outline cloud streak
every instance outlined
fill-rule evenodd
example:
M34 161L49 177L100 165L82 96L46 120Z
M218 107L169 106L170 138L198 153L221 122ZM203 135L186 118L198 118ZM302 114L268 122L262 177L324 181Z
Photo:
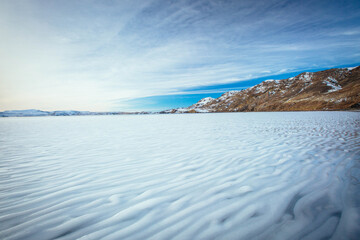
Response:
M125 109L144 110L140 104L130 104L128 99L148 99L154 96L198 93L191 90L198 88L216 93L221 90L205 87L244 81L283 73L342 65L359 63L359 42L360 5L358 1L264 1L163 1L159 0L147 1L39 1L13 1L5 0L0 2L0 38L3 47L0 62L1 77L0 109L39 108L46 110L65 109L92 110L121 110Z

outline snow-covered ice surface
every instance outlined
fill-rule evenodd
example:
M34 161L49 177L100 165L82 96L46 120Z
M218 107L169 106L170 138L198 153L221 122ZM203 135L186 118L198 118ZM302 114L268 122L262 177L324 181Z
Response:
M0 239L222 239L357 239L360 234L360 112L289 112L285 113L248 113L152 115L92 116L53 118L49 117L19 118L5 118L0 120Z

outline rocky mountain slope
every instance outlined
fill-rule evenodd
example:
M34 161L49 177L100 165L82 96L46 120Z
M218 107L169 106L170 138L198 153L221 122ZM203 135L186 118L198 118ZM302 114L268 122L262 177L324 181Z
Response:
M325 110L341 110L360 109L360 66L353 68L339 68L316 72L305 72L291 78L280 80L268 80L250 88L239 91L230 91L215 99L208 97L201 100L188 108L173 109L168 111L170 113L184 113L207 112L238 112L261 111L302 111Z

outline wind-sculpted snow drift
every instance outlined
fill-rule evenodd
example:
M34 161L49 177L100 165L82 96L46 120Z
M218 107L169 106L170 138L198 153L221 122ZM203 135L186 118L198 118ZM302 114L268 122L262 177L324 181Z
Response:
M360 114L355 112L298 112L294 113L250 113L120 116L98 116L57 118L45 117L0 119L0 188L0 239L228 239L356 239L360 234L360 163Z

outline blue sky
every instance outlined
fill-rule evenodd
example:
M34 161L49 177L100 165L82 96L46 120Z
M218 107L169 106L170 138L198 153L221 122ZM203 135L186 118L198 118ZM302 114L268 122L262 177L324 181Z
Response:
M295 75L300 72L343 66L354 66L360 64L360 1L308 1L239 0L229 1L177 1L141 0L101 1L90 0L76 1L16 0L1 0L0 5L0 40L1 44L0 67L0 110L33 108L47 110L135 111L146 110L159 110L190 105L203 97L209 96L216 97L225 91L246 88L267 79L279 79Z

